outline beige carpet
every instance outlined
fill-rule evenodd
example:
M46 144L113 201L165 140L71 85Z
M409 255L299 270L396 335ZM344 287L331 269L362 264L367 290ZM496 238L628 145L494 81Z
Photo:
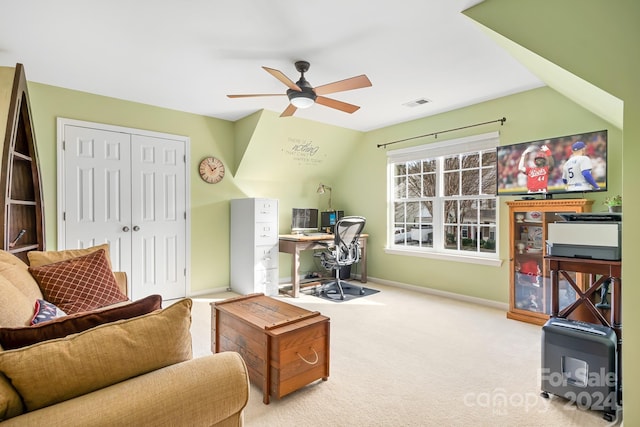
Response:
M367 286L382 291L376 294L348 302L336 303L309 296L299 298L281 297L286 301L311 310L316 310L331 318L331 370L328 382L319 381L279 400L273 398L269 405L263 405L261 391L252 384L250 401L245 411L245 426L313 427L317 426L608 426L599 412L582 410L560 398L543 399L540 395L540 327L506 319L503 311L486 307L369 282ZM192 329L195 357L210 353L210 302L234 296L231 292L194 300Z

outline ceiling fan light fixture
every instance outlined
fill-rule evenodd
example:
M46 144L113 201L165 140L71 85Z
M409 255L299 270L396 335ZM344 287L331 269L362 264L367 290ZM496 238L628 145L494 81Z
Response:
M303 109L311 107L315 103L316 95L312 92L304 92L293 91L287 95L289 95L290 103L299 109Z

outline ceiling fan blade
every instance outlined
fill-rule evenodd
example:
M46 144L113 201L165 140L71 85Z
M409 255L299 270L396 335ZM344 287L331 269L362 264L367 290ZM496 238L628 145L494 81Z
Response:
M285 74L278 70L263 66L262 68L268 72L284 84L291 89L298 91L301 91L301 89L298 85L288 78Z
M281 93L279 94L241 94L227 95L228 98L237 98L256 97L277 96L282 96L286 95Z
M288 117L293 115L297 109L293 104L289 104L287 107L280 116L281 117Z
M314 90L317 95L322 95L344 91L357 89L372 86L372 84L366 75L358 76L343 80L316 87Z
M348 113L353 113L361 107L358 106L322 96L318 96L316 99L316 103Z

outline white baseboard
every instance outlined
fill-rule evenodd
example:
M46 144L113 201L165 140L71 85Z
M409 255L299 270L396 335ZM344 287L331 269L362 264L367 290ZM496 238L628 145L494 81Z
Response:
M460 294L419 286L376 278L368 277L371 281L389 286L410 290L418 292L452 299L476 304L494 308L506 311L508 311L508 304L476 297Z

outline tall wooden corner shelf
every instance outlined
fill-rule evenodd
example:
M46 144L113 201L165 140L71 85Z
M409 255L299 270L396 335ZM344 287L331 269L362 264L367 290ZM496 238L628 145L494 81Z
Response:
M548 320L552 312L552 299L551 272L545 259L548 224L561 219L556 213L579 213L591 211L593 200L581 199L560 199L546 200L538 199L536 200L526 200L508 201L509 213L509 242L510 246L509 257L510 272L509 287L509 305L508 318L535 324L542 325ZM569 283L559 283L559 304L561 309L574 302L577 297ZM576 310L572 318L584 320L584 310ZM585 284L585 278L579 273L574 273L576 283Z
M17 64L15 68L9 67L0 67L0 129L5 129L2 150L2 166L0 174L0 200L2 207L2 232L1 248L28 262L27 253L32 250L45 250L43 203L40 173L25 73L22 64Z

